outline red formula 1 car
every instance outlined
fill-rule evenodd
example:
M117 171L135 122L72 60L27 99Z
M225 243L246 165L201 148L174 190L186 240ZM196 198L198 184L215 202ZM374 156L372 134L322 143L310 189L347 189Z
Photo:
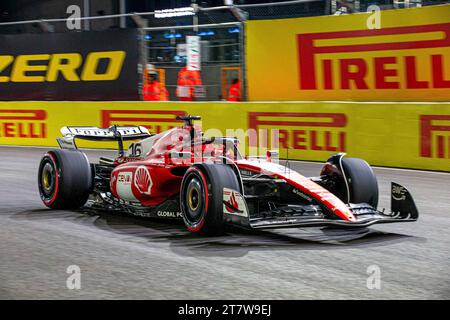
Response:
M140 216L174 218L183 219L189 231L216 234L222 232L225 225L230 224L252 229L317 226L363 227L378 223L417 221L418 212L410 193L402 186L392 182L391 199L391 213L377 211L378 197L378 187L376 177L367 162L356 158L345 158L343 152L330 157L318 177L306 177L286 167L271 161L269 152L267 159L241 157L238 148L238 140L233 137L204 137L200 128L192 123L200 117L184 116L176 119L184 121L183 125L158 134L150 134L144 127L122 127L114 126L104 129L92 127L65 127L61 129L63 137L58 139L61 149L48 151L41 160L38 177L39 192L45 205L53 209L75 209L87 205L94 208L124 211ZM76 138L100 141L118 141L119 155L114 159L101 157L98 163L90 163L85 154L77 149L75 142ZM126 152L123 147L123 141L140 140L131 144Z

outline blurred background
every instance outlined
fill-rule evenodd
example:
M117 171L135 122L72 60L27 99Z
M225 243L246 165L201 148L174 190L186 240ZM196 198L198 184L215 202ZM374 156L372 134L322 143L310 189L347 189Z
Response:
M422 0L233 0L0 0L0 182L0 299L186 299L229 299L234 296L243 299L446 299L450 297L449 247L450 151L450 1ZM390 207L392 180L408 187L418 205L421 217L419 223L345 231L327 228L314 231L292 229L254 234L242 232L221 237L200 238L189 236L181 226L96 212L44 210L35 180L40 160L47 148L57 148L63 126L107 128L113 126L144 126L155 135L182 124L175 117L184 115L202 116L200 124L206 136L241 136L241 153L266 156L268 150L277 149L291 169L313 177L321 173L322 163L338 152L366 160L372 166L394 168L375 168L380 188L380 209ZM75 265L82 269L82 290L68 290L66 269ZM382 290L368 290L367 277L372 266L382 266ZM79 148L117 148L117 143L76 140ZM97 163L100 157L115 157L116 150L86 150L91 162ZM249 135L258 136L258 143L250 144Z
M365 12L370 5L377 4L381 9L408 8L443 3L447 1L429 0L385 0L381 1L371 0L300 0L294 1L216 0L202 1L180 0L163 1L121 0L43 0L39 1L27 0L1 0L0 5L0 34L21 34L100 31L133 28L139 30L139 97L145 100L155 100L153 86L147 87L147 96L145 92L145 85L157 80L159 100L191 100L204 101L233 100L233 82L239 100L246 100L245 54L244 49L245 36L243 24L246 20L279 19L298 17L326 15L336 15L360 12ZM201 74L185 74L180 72L187 62L186 36L198 36L201 60ZM67 28L66 19L73 12L67 9L74 4L80 9L81 20L79 28L71 30ZM183 86L191 88L187 91L181 90Z

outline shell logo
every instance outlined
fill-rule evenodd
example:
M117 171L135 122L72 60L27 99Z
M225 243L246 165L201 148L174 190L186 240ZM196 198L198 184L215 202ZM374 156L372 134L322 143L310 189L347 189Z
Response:
M137 189L142 193L148 195L152 194L151 193L151 189L153 184L150 173L149 173L148 169L144 166L139 166L136 170L134 178L134 184Z

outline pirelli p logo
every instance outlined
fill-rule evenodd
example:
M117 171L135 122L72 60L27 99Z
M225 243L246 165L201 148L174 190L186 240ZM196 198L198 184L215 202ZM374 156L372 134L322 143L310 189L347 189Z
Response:
M443 158L450 159L450 115L420 115L420 156L428 158Z
M4 109L0 109L0 139L21 138L29 138L34 139L47 137L47 128L46 124L47 114L46 110L10 109L12 110Z
M350 89L359 90L390 89L441 89L450 88L449 60L450 34L450 23L377 29L301 34L297 34L297 39L299 66L299 90L346 90ZM416 49L432 49L441 47L441 50L433 50L428 53Z
M249 112L249 128L258 131L266 129L276 129L278 133L277 135L279 148L291 148L299 150L328 151L346 151L346 134L347 118L344 113L303 113L283 112L279 113L275 112ZM250 147L255 146L250 141ZM273 140L274 136L272 133L271 137Z
M101 110L102 127L106 128L114 124L126 126L133 126L137 125L146 127L151 133L159 133L179 125L180 121L175 119L178 116L182 116L186 115L186 111L170 110Z

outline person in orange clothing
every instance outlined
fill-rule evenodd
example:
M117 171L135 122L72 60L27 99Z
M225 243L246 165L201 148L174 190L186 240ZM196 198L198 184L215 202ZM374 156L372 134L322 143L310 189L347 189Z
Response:
M148 83L144 85L143 90L143 99L146 101L168 101L168 93L166 87L158 81L156 71L149 69L148 73L149 73Z
M227 101L236 102L241 101L241 91L240 82L238 78L235 78L232 82L231 86L230 86L228 95L227 100Z
M201 86L202 84L199 70L190 70L189 71L187 67L183 67L178 73L177 88L177 95L180 99L180 101L194 101L194 93L195 91L194 86Z

